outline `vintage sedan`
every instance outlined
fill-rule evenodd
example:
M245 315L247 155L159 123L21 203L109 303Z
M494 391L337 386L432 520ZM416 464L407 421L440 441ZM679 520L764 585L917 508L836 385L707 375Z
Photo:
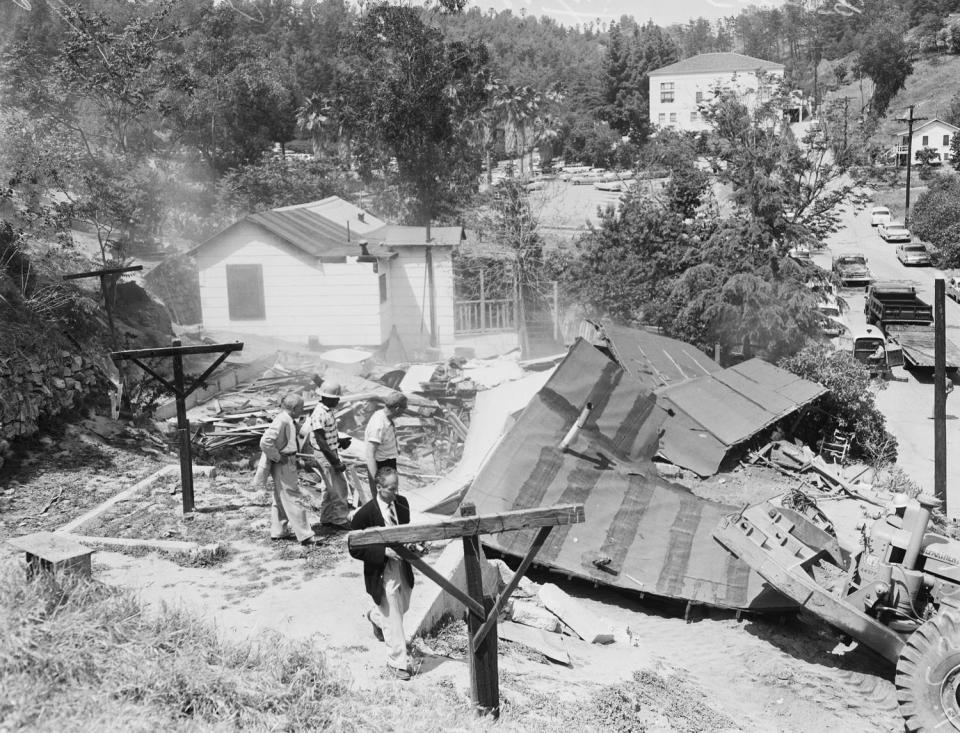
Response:
M960 303L960 276L951 276L947 278L945 288L946 296L951 298Z
M912 241L912 236L910 231L902 223L896 222L891 222L879 225L878 232L881 238L888 242L908 242Z
M842 286L868 285L875 279L867 266L867 258L859 253L847 253L834 256L832 264L832 271Z
M876 227L882 224L890 223L892 220L892 215L890 211L887 207L878 206L870 209L870 220L871 226Z
M896 248L896 255L899 261L905 266L928 266L932 265L930 256L925 246L921 243L901 243Z

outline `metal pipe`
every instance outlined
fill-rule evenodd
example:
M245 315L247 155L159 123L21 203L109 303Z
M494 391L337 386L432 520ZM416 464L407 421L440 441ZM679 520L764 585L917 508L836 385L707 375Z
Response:
M593 408L593 402L587 402L577 419L568 431L559 446L560 450L566 450L575 438L588 419Z
M942 502L944 512L947 512L946 474L947 466L946 423L946 373L945 352L946 348L945 321L945 280L941 272L935 277L934 318L934 333L935 355L934 386L934 463L935 472L934 496Z
M925 502L919 502L916 518L910 530L909 542L907 546L902 564L905 569L912 570L915 568L929 521L930 515L930 508Z

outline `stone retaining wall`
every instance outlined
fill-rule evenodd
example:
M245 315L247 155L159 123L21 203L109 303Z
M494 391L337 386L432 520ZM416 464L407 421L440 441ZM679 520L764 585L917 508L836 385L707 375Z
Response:
M29 436L37 432L40 421L81 405L94 395L101 400L107 393L107 382L100 366L92 360L67 351L55 350L50 353L29 355L19 354L0 357L0 439L12 439Z

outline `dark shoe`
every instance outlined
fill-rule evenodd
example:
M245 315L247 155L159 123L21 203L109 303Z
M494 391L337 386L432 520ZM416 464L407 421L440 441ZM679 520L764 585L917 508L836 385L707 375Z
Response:
M350 523L346 522L342 523L328 523L324 522L321 526L329 529L334 529L340 531L351 531L352 527Z
M368 611L366 616L371 625L373 629L373 633L375 637L378 641L383 642L384 638L381 628L372 620L370 611Z
M391 674L395 677L401 680L407 681L411 679L413 675L408 670L404 669L395 668L388 665L387 667Z
M320 544L315 537L311 536L311 537L304 540L300 542L301 545L306 547L318 545Z
M287 533L289 534L285 534L278 536L271 536L271 540L275 541L279 541L295 539L295 535L291 533Z

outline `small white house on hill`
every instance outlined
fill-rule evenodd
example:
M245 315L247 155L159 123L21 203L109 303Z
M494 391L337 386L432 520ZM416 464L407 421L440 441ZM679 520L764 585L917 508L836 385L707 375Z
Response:
M958 127L937 118L934 118L914 126L911 146L914 157L914 162L917 162L917 152L925 148L929 148L936 152L939 156L931 162L939 163L951 160L950 147L952 136L960 131ZM897 166L905 166L907 162L908 146L910 142L909 130L905 129L894 134L896 140L894 150Z
M343 199L334 196L318 201L249 215L197 246L191 253L197 262L203 323L206 329L260 335L316 347L355 346L376 347L386 342L394 329L408 355L430 348L452 355L454 348L454 296L452 252L465 236L462 227L410 227L389 225Z
M772 85L783 79L785 67L781 64L736 53L707 53L694 56L649 72L649 111L651 125L689 131L700 131L710 129L702 116L699 105L711 99L716 87L734 90L749 108L769 99L773 89Z

